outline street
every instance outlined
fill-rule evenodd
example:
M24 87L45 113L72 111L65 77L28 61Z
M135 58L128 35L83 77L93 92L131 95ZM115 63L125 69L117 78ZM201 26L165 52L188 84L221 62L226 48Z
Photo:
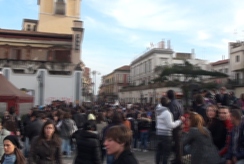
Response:
M154 153L156 152L152 151L144 152L138 151L136 151L134 152L136 157L139 162L139 164L150 164L154 163ZM64 158L63 164L64 163L65 164L72 164L74 157L73 155L73 158ZM105 164L106 164L105 160L104 163Z

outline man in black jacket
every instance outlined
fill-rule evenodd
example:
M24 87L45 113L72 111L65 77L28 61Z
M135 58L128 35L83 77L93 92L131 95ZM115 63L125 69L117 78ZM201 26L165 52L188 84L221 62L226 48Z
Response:
M174 120L175 121L180 119L180 118L183 114L183 108L181 104L175 99L175 92L172 90L168 90L167 92L167 96L170 100L169 106L168 107L173 116ZM173 135L174 147L175 159L174 163L179 164L181 164L182 149L181 142L181 135L182 131L180 126L174 129L173 130Z
M220 92L219 94L216 94L215 99L216 99L216 103L219 105L225 106L229 106L229 95L230 94L226 93L226 88L225 87L221 87Z
M31 115L31 122L28 126L27 124L26 131L26 136L29 138L30 144L31 142L34 137L39 135L41 131L43 125L43 121L39 118L39 114L38 111L33 111L33 113Z

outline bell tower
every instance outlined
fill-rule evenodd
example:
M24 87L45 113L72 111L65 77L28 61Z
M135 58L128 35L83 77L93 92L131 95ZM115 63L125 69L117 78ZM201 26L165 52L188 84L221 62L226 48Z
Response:
M80 17L80 1L82 0L38 0L39 10L39 18L37 31L42 32L60 33L63 34L73 34L74 21L79 21Z

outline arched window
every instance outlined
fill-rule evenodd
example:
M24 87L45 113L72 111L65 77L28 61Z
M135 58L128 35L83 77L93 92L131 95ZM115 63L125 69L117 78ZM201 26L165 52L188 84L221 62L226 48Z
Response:
M66 5L65 0L56 0L55 5L55 14L61 15L65 15L65 13Z

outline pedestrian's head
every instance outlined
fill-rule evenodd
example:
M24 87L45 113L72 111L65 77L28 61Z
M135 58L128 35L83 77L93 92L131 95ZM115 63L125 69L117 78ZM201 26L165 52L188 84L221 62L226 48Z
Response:
M91 131L96 131L97 130L96 123L93 121L88 121L84 123L83 128L84 130Z
M22 148L17 138L18 137L16 137L13 135L8 135L10 136L6 136L3 141L4 146L4 150L5 154L13 154L16 148L20 149Z
M165 107L167 107L169 103L169 99L168 98L163 96L161 99L161 105Z
M167 97L171 100L175 99L175 92L172 90L168 90L167 93Z
M70 112L64 112L63 117L63 119L70 119L71 117L71 116Z
M58 132L56 127L54 121L50 120L47 120L42 127L41 133L40 134L40 138L43 139L51 139L57 137L57 134Z
M217 107L214 105L209 105L207 108L206 112L207 116L209 119L216 118L217 116Z
M104 145L106 148L107 154L112 155L113 155L116 157L118 157L119 154L125 150L129 150L130 148L132 138L132 134L131 130L126 127L123 125L116 125L118 126L113 126L107 130L105 137Z
M199 131L204 135L208 136L208 135L207 131L203 130L205 129L203 128L205 123L203 117L197 113L195 112L190 112L189 117L190 125L189 123L190 127L194 127L198 128Z
M221 108L220 106L218 110L219 118L219 119L223 121L231 119L230 118L230 112L228 107L226 106L221 106Z
M111 119L113 124L117 124L118 125L122 123L123 123L123 115L119 112L113 112L112 117Z
M197 94L195 98L196 104L204 104L204 98L201 94L198 94L198 96Z
M22 147L19 142L18 138L17 137L13 135L8 135L10 136L7 136L3 139L4 151L5 154L8 155L14 154L16 156L16 160L13 162L20 164L22 164L26 162L25 158L20 150Z
M241 120L242 114L240 111L241 110L236 109L232 109L230 112L230 117L233 124L237 126Z
M220 93L223 94L225 93L226 89L225 87L221 87L220 89Z

